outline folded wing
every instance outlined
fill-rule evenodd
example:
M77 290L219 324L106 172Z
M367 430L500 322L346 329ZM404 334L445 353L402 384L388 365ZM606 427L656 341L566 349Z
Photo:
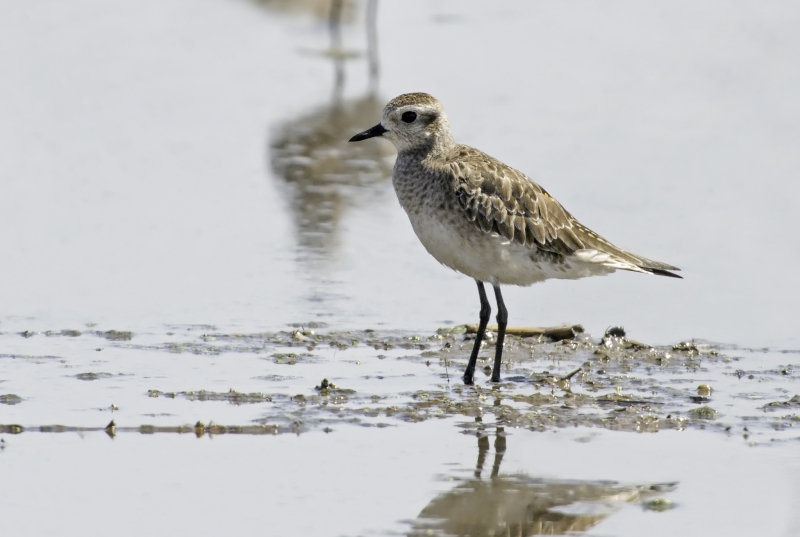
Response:
M471 147L460 146L457 153L448 165L454 179L452 187L460 208L475 226L485 232L497 234L511 242L575 258L583 262L600 264L611 267L680 278L668 271L681 270L670 265L631 254L617 247L581 224L542 188L522 173Z

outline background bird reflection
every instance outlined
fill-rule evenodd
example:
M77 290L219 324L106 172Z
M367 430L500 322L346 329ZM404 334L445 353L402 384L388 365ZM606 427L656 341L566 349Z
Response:
M312 112L274 127L268 150L270 166L283 184L282 192L289 201L302 260L323 262L334 253L339 241L339 229L344 215L351 206L370 202L374 196L381 196L385 190L375 187L386 182L391 176L394 152L389 144L347 144L349 135L372 126L380 116L384 104L377 94L379 68L377 52L377 0L371 0L366 4L363 17L356 16L358 6L339 0L330 3L328 14L330 49L315 54L332 62L334 70L333 90L330 102L315 108ZM350 60L366 60L369 83L362 96L352 99L344 99L346 64ZM342 25L359 20L366 20L367 53L347 51L342 44ZM319 9L319 4L309 3L310 8Z

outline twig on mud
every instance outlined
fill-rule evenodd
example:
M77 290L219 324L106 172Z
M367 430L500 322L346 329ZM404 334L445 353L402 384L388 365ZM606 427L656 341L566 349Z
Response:
M521 337L534 337L543 336L555 341L559 341L569 339L573 339L579 334L584 332L584 327L578 323L573 325L566 325L554 327L508 327L505 334ZM472 334L478 331L478 324L469 324L465 325L466 333ZM496 332L498 328L497 325L487 326L487 330Z

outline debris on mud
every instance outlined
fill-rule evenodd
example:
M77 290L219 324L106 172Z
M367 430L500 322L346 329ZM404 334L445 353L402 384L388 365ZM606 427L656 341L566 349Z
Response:
M276 353L271 355L273 362L277 364L292 365L302 362L314 361L317 357L313 354L307 353Z
M662 498L655 498L650 500L643 502L643 507L647 510L658 512L662 512L667 511L675 507L675 506L670 500Z
M50 337L55 336L78 337L82 335L81 331L68 329L69 330L53 331L45 331L45 335Z
M273 401L273 395L261 393L242 393L231 389L227 392L221 392L221 393L203 390L196 391L164 392L157 390L149 390L147 395L152 398L161 397L174 399L179 397L193 401L226 401L236 405L245 404L264 403Z
M780 401L772 402L767 404L762 407L765 410L778 410L794 408L800 408L800 395L795 395L790 399L786 401Z
M703 397L710 397L713 391L712 387L707 384L702 384L698 386L697 391L698 396Z
M0 404L15 405L20 403L24 400L16 394L5 394L0 396Z
M109 330L104 332L95 332L95 335L99 336L111 341L130 341L133 336L131 331L125 331Z
M583 326L578 324L546 328L544 327L506 327L506 335L511 335L523 338L536 337L543 337L553 341L570 340L584 332ZM464 325L465 332L469 334L476 334L480 325L475 324ZM498 329L497 325L489 325L485 329L490 332L497 332Z
M113 377L114 375L107 373L102 373L87 372L83 373L75 374L75 378L85 381L92 381L100 379Z
M315 386L315 390L320 391L320 392L335 389L338 387L327 379L328 378L324 378L318 386Z
M712 420L716 419L720 415L717 411L710 407L706 406L701 406L701 407L693 409L689 411L690 416L698 419L707 420Z

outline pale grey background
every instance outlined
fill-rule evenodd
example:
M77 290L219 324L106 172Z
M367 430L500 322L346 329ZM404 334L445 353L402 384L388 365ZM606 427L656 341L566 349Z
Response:
M429 331L446 322L473 322L478 311L473 282L436 264L419 245L387 182L354 197L341 217L338 244L322 267L303 263L283 184L270 169L268 143L276 127L330 103L333 75L329 60L302 51L325 50L329 39L324 19L235 0L149 1L136 3L85 1L0 2L0 330L79 327L89 321L136 329L172 323L205 323L242 330L277 329L290 322L322 320L335 327L365 327L381 324L400 329ZM632 274L506 290L512 325L582 322L595 335L611 324L624 324L635 338L659 343L692 337L743 344L797 347L800 244L796 237L800 130L800 32L800 5L790 2L383 2L378 15L382 100L406 91L429 91L445 104L458 140L481 148L536 178L582 221L622 247L682 267L684 282ZM348 61L346 95L358 96L367 90L365 61ZM362 12L344 32L345 48L364 50Z

